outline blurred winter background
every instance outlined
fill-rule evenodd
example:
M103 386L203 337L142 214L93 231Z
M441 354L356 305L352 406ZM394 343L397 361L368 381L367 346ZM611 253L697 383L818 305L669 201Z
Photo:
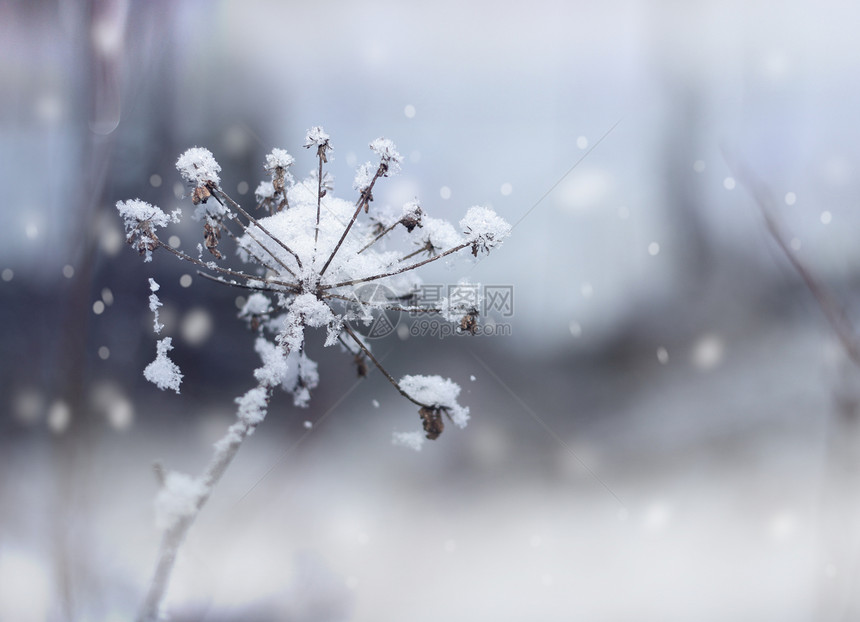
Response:
M384 134L407 156L402 172L375 191L377 203L397 205L417 195L431 214L457 221L471 204L489 204L516 226L511 240L468 274L480 283L513 287L509 337L412 338L402 332L374 345L394 373L443 373L460 383L474 419L416 453L390 444L391 431L417 429L417 414L377 373L358 384L348 358L317 346L322 382L305 412L280 395L199 518L180 557L167 603L174 620L464 620L837 620L860 616L858 378L811 295L768 235L759 212L730 165L735 157L771 187L778 217L800 257L853 314L860 280L860 158L859 5L839 1L581 2L309 2L169 0L7 1L0 4L0 353L0 621L129 620L149 581L159 538L153 522L154 463L197 474L233 416L232 399L252 386L252 337L235 317L238 292L210 283L163 253L146 265L124 243L113 203L136 196L167 209L189 204L172 163L189 146L207 146L223 165L223 185L249 205L268 150L283 146L296 156L299 175L315 165L301 145L306 128L321 123L333 138L335 194L349 197L354 167L368 158L367 142ZM162 283L163 315L185 378L181 396L158 392L140 373L156 351L146 299L148 276ZM453 283L463 274L435 266L424 274L427 283ZM190 221L174 232L186 248L196 247L200 234Z

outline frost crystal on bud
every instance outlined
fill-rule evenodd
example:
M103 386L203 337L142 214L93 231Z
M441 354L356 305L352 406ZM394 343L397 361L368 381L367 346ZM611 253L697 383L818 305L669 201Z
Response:
M293 157L284 149L274 148L266 157L266 162L265 169L268 171L273 172L278 168L286 169L293 165L295 161Z
M185 151L178 159L176 163L176 167L183 179L199 188L209 184L216 185L220 184L220 178L218 174L221 170L220 166L214 158L213 154L207 149L198 147L194 147Z
M463 242L461 237L450 223L444 220L428 217L422 218L422 238L427 249L430 254L437 254L440 252L459 245Z
M465 427L469 419L469 408L458 405L457 398L461 390L460 386L449 379L438 376L408 375L402 377L399 382L400 387L412 398L429 406L433 409L439 409L444 410L458 427Z
M167 226L171 219L159 208L139 199L124 201L120 201L115 204L121 218L123 219L126 233L129 234L136 230L142 223L146 223L151 227L163 227ZM174 222L178 222L176 215L173 215Z
M383 175L394 175L400 171L400 166L403 160L392 141L381 136L370 143L371 150L380 156L382 165L384 166L384 171Z
M465 216L460 222L460 226L471 243L473 256L477 256L480 249L486 252L499 245L503 240L509 236L512 228L505 220L500 217L490 208L481 206L474 206L468 210Z
M179 222L180 210L175 210L169 217L158 207L138 199L124 201L120 201L115 204L118 212L123 221L126 232L126 239L129 244L135 245L140 254L145 256L144 262L151 262L152 252L157 245L157 239L155 233L157 228L167 226L170 221Z
M403 207L401 217L399 222L411 233L415 227L422 227L422 220L423 212L417 200L416 200L405 203Z
M322 162L327 162L327 152L332 149L329 135L325 132L321 126L314 126L307 131L305 141L304 147L309 148L315 146L317 147L317 154Z
M357 169L354 181L353 187L360 192L364 192L370 185L373 179L376 170L370 162L366 162Z

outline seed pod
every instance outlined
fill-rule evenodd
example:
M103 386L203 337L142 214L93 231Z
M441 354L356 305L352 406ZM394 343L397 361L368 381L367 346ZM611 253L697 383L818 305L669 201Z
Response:
M423 427L426 434L426 438L430 440L435 440L440 436L444 429L444 423L441 414L440 408L422 407L419 411L423 424Z

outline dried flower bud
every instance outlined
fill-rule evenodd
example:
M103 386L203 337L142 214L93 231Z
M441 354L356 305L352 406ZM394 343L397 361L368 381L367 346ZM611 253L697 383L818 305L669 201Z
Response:
M208 223L204 223L204 234L205 246L216 259L222 259L222 255L217 247L221 237L220 227L214 227Z
M313 146L317 146L317 154L323 163L327 163L327 151L332 149L329 135L319 126L315 126L308 130L306 134L305 148L309 148Z
M444 423L441 414L441 409L437 408L423 407L418 411L422 420L427 439L434 440L440 436L444 429Z
M354 358L354 362L356 366L357 372L358 377L366 377L368 373L368 366L365 358L362 353L357 353Z
M403 214L399 222L406 228L409 233L413 231L415 227L423 227L422 221L423 212L416 200L405 205L404 204Z
M472 335L475 335L478 329L478 311L475 309L471 309L468 313L461 318L459 325L460 331L465 333L467 332Z
M199 186L194 189L192 193L192 203L195 205L206 202L212 195L208 187L204 185L205 186Z

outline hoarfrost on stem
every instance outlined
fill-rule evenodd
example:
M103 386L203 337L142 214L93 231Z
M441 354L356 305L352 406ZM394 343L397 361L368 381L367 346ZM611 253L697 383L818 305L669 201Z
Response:
M243 395L235 400L238 406L237 415L238 419L249 427L256 426L263 421L267 413L269 394L266 388L260 386L250 390Z
M206 486L201 481L186 474L173 471L166 474L164 483L155 500L155 518L157 529L166 530L173 528L179 521L196 513L200 499L208 493Z
M283 381L287 373L288 367L287 358L284 353L283 348L275 344L271 343L261 336L256 341L255 346L255 350L260 356L264 365L254 371L255 379L262 385L266 387L274 387L280 385Z
M275 148L266 156L266 162L265 169L273 173L278 168L286 169L293 165L295 161L294 159L285 149Z

